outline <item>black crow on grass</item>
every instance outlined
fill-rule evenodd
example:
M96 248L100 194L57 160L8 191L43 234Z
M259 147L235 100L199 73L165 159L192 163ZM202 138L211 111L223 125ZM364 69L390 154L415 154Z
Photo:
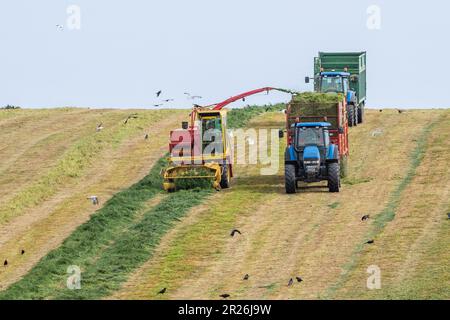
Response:
M241 232L237 229L233 229L230 235L231 237L235 237L234 236L236 233L241 234Z

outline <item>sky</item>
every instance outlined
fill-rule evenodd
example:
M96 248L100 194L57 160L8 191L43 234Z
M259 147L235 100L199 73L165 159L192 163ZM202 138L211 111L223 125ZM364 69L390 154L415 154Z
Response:
M416 1L393 0L324 0L318 1L268 0L166 0L162 1L126 0L0 0L0 107L8 104L30 108L71 106L101 108L151 108L165 99L175 99L161 106L172 108L190 108L193 102L183 92L203 97L195 102L204 105L219 102L233 95L256 88L270 86L302 91L312 91L312 84L304 84L304 77L313 74L313 58L320 51L367 51L367 106L375 108L427 108L450 107L450 88L445 79L450 72L449 56L450 2L440 0ZM275 103L289 100L290 96L282 92L248 98L247 104ZM161 98L156 98L155 92L162 90Z

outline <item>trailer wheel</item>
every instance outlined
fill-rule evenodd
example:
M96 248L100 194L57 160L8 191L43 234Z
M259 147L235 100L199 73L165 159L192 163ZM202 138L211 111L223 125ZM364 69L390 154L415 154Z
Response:
M229 169L228 165L223 165L222 169L220 185L222 189L226 189L229 188L230 182L230 178Z
M286 193L288 194L292 194L296 193L296 170L295 165L290 164L286 164L285 167L285 185Z
M328 182L329 192L339 192L340 184L340 168L338 163L332 163L328 165Z

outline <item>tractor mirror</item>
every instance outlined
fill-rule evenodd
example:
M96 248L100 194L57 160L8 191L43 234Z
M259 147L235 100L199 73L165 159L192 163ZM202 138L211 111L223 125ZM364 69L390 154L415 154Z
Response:
M182 129L187 130L188 128L188 122L187 121L183 121L182 124Z
M283 138L284 136L284 134L283 130L280 129L279 132L279 138Z
M343 134L344 132L344 128L343 127L339 127L338 131L339 131L340 134Z
M305 83L308 84L309 84L310 80L310 78L309 77L305 77Z

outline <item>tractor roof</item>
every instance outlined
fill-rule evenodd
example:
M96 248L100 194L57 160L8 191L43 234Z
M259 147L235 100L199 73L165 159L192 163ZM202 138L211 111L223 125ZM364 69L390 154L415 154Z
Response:
M296 124L296 127L331 127L331 124L327 122L301 122Z
M350 73L348 72L338 72L332 71L330 72L321 72L321 75L325 76L334 77L339 76L346 77L350 76Z

